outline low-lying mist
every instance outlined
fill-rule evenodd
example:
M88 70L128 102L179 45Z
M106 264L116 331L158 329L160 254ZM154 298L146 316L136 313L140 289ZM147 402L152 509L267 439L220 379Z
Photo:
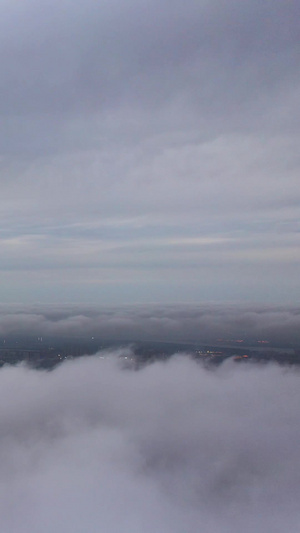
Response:
M247 306L222 304L203 304L201 305L146 305L103 308L74 306L34 306L6 305L0 306L0 336L23 334L42 336L53 335L66 335L77 336L84 335L101 337L105 339L116 340L158 340L175 342L182 341L194 342L203 341L214 341L220 338L224 341L235 339L257 340L266 339L272 342L300 347L300 308L284 306L261 306L249 305Z
M172 357L167 363L156 363L138 371L124 370L120 365L119 352L111 353L105 360L95 356L66 362L50 372L36 371L23 366L2 368L0 372L0 404L1 442L0 446L1 530L5 533L95 533L101 531L109 533L232 533L297 532L300 525L299 499L300 479L298 442L300 438L299 410L300 394L298 371L271 365L235 365L230 360L217 369L207 370L184 354Z

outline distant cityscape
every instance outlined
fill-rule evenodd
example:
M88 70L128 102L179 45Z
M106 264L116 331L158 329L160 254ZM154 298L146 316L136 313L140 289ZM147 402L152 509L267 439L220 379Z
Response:
M95 337L39 337L15 335L0 339L0 367L25 363L34 368L50 370L65 361L84 356L91 356L96 354L103 359L108 357L118 349L120 360L126 368L138 369L156 361L165 361L177 354L185 354L193 359L206 365L218 365L230 358L236 363L263 362L272 361L282 365L300 365L300 348L290 346L286 347L273 345L269 340L258 340L252 341L241 339L218 339L211 343L151 341L125 340L105 340Z

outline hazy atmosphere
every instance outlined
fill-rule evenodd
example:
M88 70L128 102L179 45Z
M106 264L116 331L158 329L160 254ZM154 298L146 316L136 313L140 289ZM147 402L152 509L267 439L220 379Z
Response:
M228 339L242 339L254 341L260 339L264 339L287 346L291 345L300 349L300 309L283 307L267 306L207 305L191 306L130 306L102 308L67 306L24 306L8 305L0 306L0 338L9 335L24 334L32 336L48 336L91 337L95 336L116 341L155 340L180 342L215 341L219 338Z
M0 5L0 507L1 533L294 533L300 532L299 406L300 332L300 24L300 3L295 0L1 0Z
M3 2L0 7L0 33L1 99L0 103L1 191L0 273L3 302L90 302L116 305L126 303L166 303L210 301L238 301L289 304L299 303L299 123L300 93L299 6L298 2L243 0L179 1L175 0L47 1Z

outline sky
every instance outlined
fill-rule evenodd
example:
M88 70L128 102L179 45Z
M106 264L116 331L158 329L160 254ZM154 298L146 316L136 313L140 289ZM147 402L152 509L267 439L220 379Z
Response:
M183 533L238 533L299 531L299 409L300 393L298 372L271 365L237 365L230 361L214 371L206 370L185 356L174 357L167 363L155 363L138 372L122 370L119 366L117 352L104 360L96 356L63 363L52 372L40 372L23 367L4 367L0 373L0 406L1 428L0 451L0 505L2 530L11 533L74 533L106 531L110 533Z
M0 1L0 337L25 333L46 339L53 335L84 336L115 340L164 340L173 342L239 338L262 339L300 349L300 185L299 181L300 85L300 5L296 0L27 0ZM107 353L65 362L50 372L5 365L0 372L0 508L2 531L13 533L95 533L102 529L110 533L183 533L238 533L298 531L299 527L299 383L299 370L270 364L237 365L230 360L210 371L190 359L188 354L175 355L166 363L155 363L135 373L120 367L119 355L131 346Z
M300 199L299 166L300 52L299 3L292 0L209 0L114 0L106 1L58 0L2 1L0 7L0 168L0 266L1 302L6 303L88 303L105 305L138 304L197 304L204 301L299 305L299 203Z

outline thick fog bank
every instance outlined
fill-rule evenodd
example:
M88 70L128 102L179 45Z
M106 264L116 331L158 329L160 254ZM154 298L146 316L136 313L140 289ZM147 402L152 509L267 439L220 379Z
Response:
M299 411L300 393L298 372L269 365L261 367L253 365L239 366L229 361L215 371L207 371L184 355L172 358L168 363L156 363L138 372L121 369L116 356L102 360L96 356L67 362L51 372L40 372L23 367L4 367L0 372L0 410L1 432L0 457L0 497L1 529L4 533L95 533L100 531L111 533L235 533L297 532L300 526L299 496L300 492L299 446L300 434Z
M182 341L212 341L221 337L223 341L243 338L252 340L265 339L282 344L300 346L300 307L240 305L216 304L202 304L200 305L156 305L112 307L104 308L72 306L32 306L8 305L0 306L0 336L19 334L39 335L89 335L114 340L164 340L173 342Z

